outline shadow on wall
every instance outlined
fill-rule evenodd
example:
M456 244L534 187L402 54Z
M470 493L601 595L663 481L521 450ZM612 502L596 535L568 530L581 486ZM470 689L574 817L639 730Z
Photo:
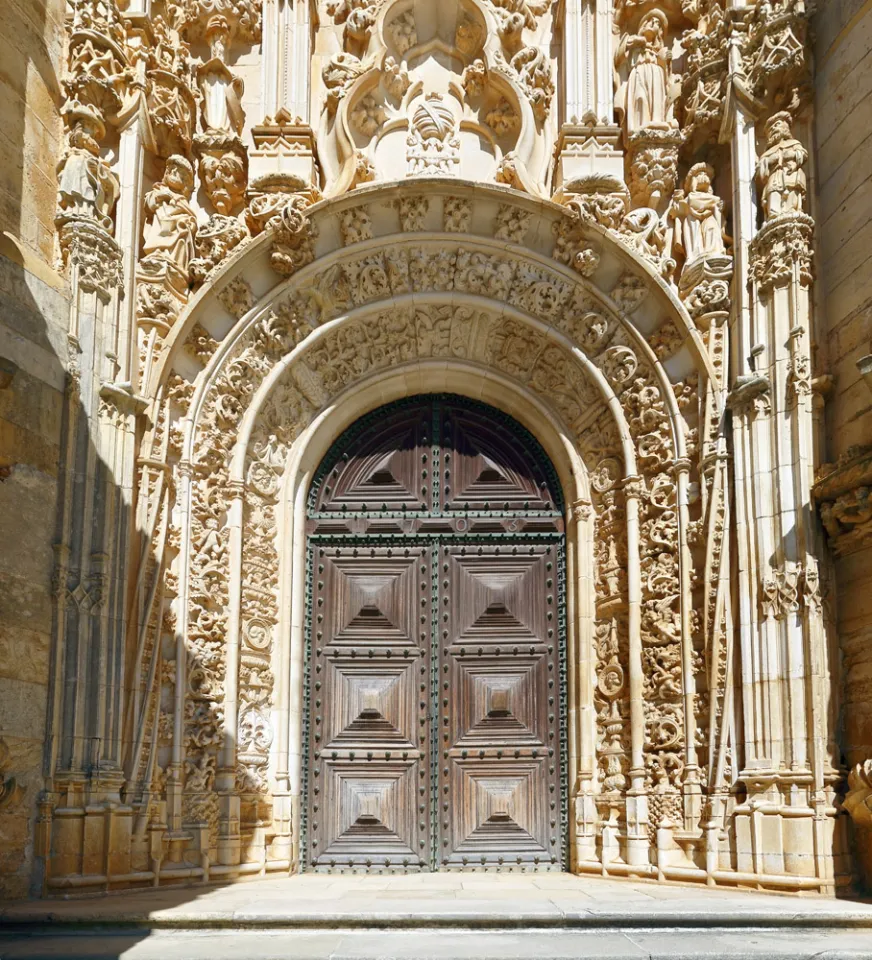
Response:
M0 896L21 897L29 891L34 855L34 822L42 775L52 619L51 584L55 511L61 447L68 307L67 286L54 270L53 224L60 125L57 111L61 98L58 70L62 52L62 24L51 15L63 16L63 4L55 1L51 12L45 4L6 0L0 7L0 118L0 414Z

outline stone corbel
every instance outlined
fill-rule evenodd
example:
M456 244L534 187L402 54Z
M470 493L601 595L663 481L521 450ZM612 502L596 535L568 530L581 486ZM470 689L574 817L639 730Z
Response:
M766 222L755 237L750 246L750 273L760 290L765 293L776 287L790 283L794 276L794 269L801 285L806 287L811 284L813 277L812 243L814 228L814 220L803 212L787 212Z
M713 315L729 313L731 304L731 285L733 270L733 261L731 256L706 256L684 266L679 283L679 294L692 317L699 327L704 330L709 328Z
M608 176L622 182L624 173L624 155L621 145L621 130L617 125L598 123L594 117L589 124L562 124L555 149L554 185L555 199L559 202L558 195L566 194L570 183L582 177L599 175Z
M250 155L250 163L252 180L274 175L288 175L294 183L301 182L313 193L312 201L320 198L320 175L315 134L310 125L281 108L274 117L266 117L262 123L252 127L251 133L254 146ZM293 193L304 188L294 187Z
M852 819L855 827L857 842L855 848L858 860L865 875L866 884L872 886L872 759L868 759L855 765L848 776L848 787L842 805Z
M102 399L117 409L119 413L137 415L143 413L151 402L148 398L135 393L129 383L104 382L100 388L99 394Z
M753 404L765 401L771 392L771 383L768 377L763 374L739 375L727 399L727 408L735 412L744 412Z
M872 543L872 447L852 447L836 464L824 464L818 472L818 479L812 491L831 544L837 556L851 553Z

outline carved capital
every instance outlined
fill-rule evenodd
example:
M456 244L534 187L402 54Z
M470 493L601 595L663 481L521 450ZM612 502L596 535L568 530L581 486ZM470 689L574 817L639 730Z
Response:
M72 219L66 221L60 229L59 238L64 264L68 267L76 269L76 278L81 289L95 291L107 298L123 286L123 271L121 249L107 230L87 219Z
M684 140L679 130L646 128L635 132L628 137L628 150L630 166L630 177L629 188L634 206L656 208L664 198L671 197L676 185L679 148Z

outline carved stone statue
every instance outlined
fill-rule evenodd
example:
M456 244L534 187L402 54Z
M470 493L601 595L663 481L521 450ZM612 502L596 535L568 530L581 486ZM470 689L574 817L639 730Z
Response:
M765 127L767 147L757 163L757 175L763 209L767 220L788 212L803 212L807 190L807 180L803 167L808 158L808 153L801 143L793 137L790 124L790 113L780 111L770 118Z
M62 212L61 217L85 217L94 220L106 228L111 226L111 215L120 192L119 180L100 156L98 139L102 137L104 127L96 112L82 108L76 112L75 122L69 134L68 146L60 165L58 184L58 204Z
M667 18L661 10L653 9L642 18L638 34L624 36L617 49L615 63L619 67L625 62L629 62L629 74L626 82L619 91L619 99L624 111L627 135L648 128L667 129L673 125L669 84L671 53L666 42Z
M669 215L675 222L675 246L684 252L687 264L704 257L725 255L723 223L723 200L714 193L712 186L714 171L708 164L700 163L690 169L685 179L684 190L677 193Z
M197 72L201 96L201 113L203 130L209 132L239 134L243 127L245 116L241 103L244 88L243 79L231 72L221 60L214 58L199 68Z
M145 197L145 207L151 217L144 228L143 257L159 256L170 261L187 275L188 264L194 252L193 238L197 223L195 214L189 202L194 189L194 174L191 164L182 156L174 155L167 160L164 176Z

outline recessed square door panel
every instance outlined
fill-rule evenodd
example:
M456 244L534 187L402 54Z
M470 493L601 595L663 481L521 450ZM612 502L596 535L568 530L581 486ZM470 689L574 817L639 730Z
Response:
M473 759L462 760L452 756L447 781L450 816L446 819L442 834L443 867L489 866L494 867L514 865L559 869L558 812L556 790L551 792L547 764L544 758L519 760Z
M426 796L420 790L416 775L419 766L418 762L389 763L372 760L360 762L334 762L327 760L314 778L321 787L312 806L312 854L317 866L339 867L418 868L427 863L429 838ZM418 806L424 805L424 812L419 815Z
M549 633L554 637L555 585L554 558L545 556L541 548L504 544L464 545L444 550L441 578L445 591L442 596L440 614L443 620L448 616L451 622L451 640L467 653L476 652L481 644L488 644L488 653L513 654L543 649Z
M419 713L418 657L398 662L326 658L323 709L316 717L315 739L320 739L323 750L385 748L410 750L416 747L416 719Z
M450 740L454 746L475 751L497 742L506 747L543 746L548 738L549 722L549 698L539 692L549 684L548 658L544 651L537 656L507 654L491 658L475 654L460 656L455 649L449 649L449 674L451 687L456 691L457 703L451 714Z
M378 552L355 548L318 547L317 554L315 613L315 638L337 650L354 648L357 656L368 656L371 649L383 653L390 647L416 647L420 640L419 631L422 603L429 605L429 573L429 562L422 547L399 549L381 548ZM426 574L421 572L422 563L427 566Z

